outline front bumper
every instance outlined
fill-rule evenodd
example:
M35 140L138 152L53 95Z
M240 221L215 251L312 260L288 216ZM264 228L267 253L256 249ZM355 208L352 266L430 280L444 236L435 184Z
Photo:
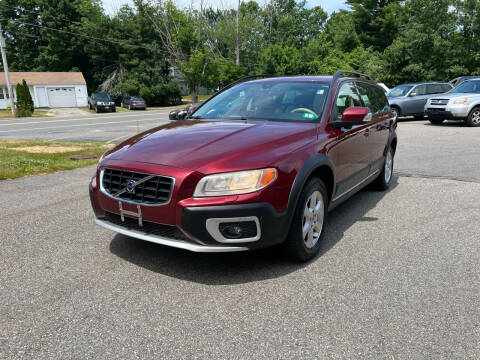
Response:
M99 110L104 111L114 111L116 109L115 105L98 105L95 107Z
M194 243L181 240L174 240L156 235L125 228L97 218L95 218L95 223L100 226L118 233L128 236L158 244L182 249L194 252L235 252L248 250L248 248L239 246L214 246L198 245Z
M425 111L429 118L436 119L458 120L462 120L468 118L469 110L468 106L460 105L449 105L439 106L427 104L425 108Z
M100 190L95 175L90 185L90 197L96 224L113 231L146 241L196 252L228 252L258 249L275 245L284 241L288 233L290 220L285 212L280 212L270 203L258 198L251 203L226 203L217 199L210 200L206 199L197 200L190 198L178 201L178 188L173 193L171 201L164 205L152 206L124 203L112 198ZM221 227L228 223L239 224L243 226L248 222L256 227L253 234L245 232L240 238L229 238L221 235ZM176 178L185 185L189 180L188 175L185 179L182 174L177 174ZM249 231L253 230L250 225ZM192 183L199 181L195 179Z

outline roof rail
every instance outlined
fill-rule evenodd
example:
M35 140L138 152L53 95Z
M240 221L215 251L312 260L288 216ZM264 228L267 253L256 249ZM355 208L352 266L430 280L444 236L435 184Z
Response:
M361 73L349 70L338 70L333 76L332 84L333 83L335 83L339 78L344 77L344 74L347 74L354 75L354 77L363 78L374 81L372 80L374 79L370 76L366 74Z

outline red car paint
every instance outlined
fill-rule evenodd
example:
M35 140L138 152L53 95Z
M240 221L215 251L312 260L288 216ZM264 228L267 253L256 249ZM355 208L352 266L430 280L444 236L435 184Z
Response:
M320 122L282 122L259 120L231 121L183 120L148 130L125 141L106 153L99 163L97 172L92 180L91 187L96 218L103 218L106 211L118 213L118 201L101 192L98 185L100 170L105 167L145 173L167 175L176 179L170 203L159 206L141 206L143 219L157 223L178 226L192 242L203 243L185 231L182 225L182 216L185 208L214 207L218 206L263 203L271 204L278 213L288 212L292 189L302 167L315 155L325 155L334 165L334 182L330 191L330 201L334 204L342 185L348 190L348 185L345 180L363 170L369 171L382 154L396 128L396 120L391 110L372 116L372 120L346 131L332 126L331 115L336 101L335 95L340 85L347 81L359 81L355 78L340 78L332 84L324 109L324 120ZM273 167L278 170L278 177L272 185L251 194L197 198L192 197L196 184L204 175L234 171L266 168ZM333 77L296 77L267 79L262 81L314 81L331 83ZM349 109L343 121L355 120L368 114L368 109L363 107ZM135 211L136 205L125 203L125 209Z

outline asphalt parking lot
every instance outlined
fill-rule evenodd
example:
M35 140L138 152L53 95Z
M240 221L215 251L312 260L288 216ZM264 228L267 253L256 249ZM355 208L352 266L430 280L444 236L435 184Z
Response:
M2 205L0 209L1 242L0 261L0 359L100 358L143 359L189 358L250 359L298 359L478 359L480 352L480 169L480 130L452 124L433 126L426 121L400 122L394 184L388 192L362 191L331 213L321 255L312 262L301 265L288 262L274 251L228 254L198 254L167 248L115 234L94 225L86 186L94 171L94 167L0 182Z

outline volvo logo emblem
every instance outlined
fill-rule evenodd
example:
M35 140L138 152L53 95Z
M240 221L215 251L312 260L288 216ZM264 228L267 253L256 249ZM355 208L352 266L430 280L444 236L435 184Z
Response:
M133 193L135 189L136 184L135 180L128 180L125 187L126 191L130 193Z

